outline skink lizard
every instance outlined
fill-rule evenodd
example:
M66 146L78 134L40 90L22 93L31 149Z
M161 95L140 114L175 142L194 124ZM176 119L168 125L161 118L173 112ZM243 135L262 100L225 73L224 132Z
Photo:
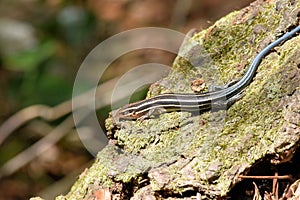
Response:
M240 80L228 86L223 89L216 90L211 92L206 92L199 94L184 94L186 93L178 94L174 93L168 94L163 94L147 99L137 102L126 105L120 109L115 112L114 116L115 120L119 121L119 119L135 119L142 120L148 118L152 115L157 115L165 112L178 111L192 111L203 112L209 110L214 106L217 106L218 101L226 101L225 104L230 105L238 99L237 97L251 82L261 61L272 49L293 36L300 31L300 25L291 31L285 34L270 44L261 51L254 59L246 72Z

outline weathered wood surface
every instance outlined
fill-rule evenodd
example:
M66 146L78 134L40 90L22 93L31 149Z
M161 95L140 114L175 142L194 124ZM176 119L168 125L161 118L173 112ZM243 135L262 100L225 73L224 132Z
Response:
M106 125L111 138L111 143L99 153L95 162L87 171L83 173L67 195L56 199L88 199L94 196L107 194L115 199L167 199L171 196L175 199L196 196L198 192L202 195L213 199L217 197L226 195L234 185L240 181L239 175L246 174L248 169L254 164L267 157L274 164L281 162L289 156L299 146L300 132L300 36L296 36L276 48L263 60L251 85L246 89L242 98L230 107L227 112L209 112L198 115L182 112L178 112L162 114L157 118L146 120L142 122L126 121L118 123L118 128L112 123L112 119L108 119ZM204 60L209 57L209 62L200 61L193 66L182 58L176 58L173 65L173 69L168 76L151 87L148 96L153 96L166 91L192 93L190 81L196 79L201 75L210 84L210 67L217 66L219 77L219 81L224 83L231 80L240 78L258 52L285 32L299 24L298 17L300 13L300 0L271 0L269 1L257 1L242 10L231 13L218 21L213 26L196 34L193 38L201 45L202 49L197 53L197 48L191 50L193 54L198 55ZM185 47L189 49L189 42Z

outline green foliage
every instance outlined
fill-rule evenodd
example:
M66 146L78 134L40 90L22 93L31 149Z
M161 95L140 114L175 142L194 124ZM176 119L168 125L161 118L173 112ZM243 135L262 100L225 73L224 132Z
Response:
M61 73L57 73L53 72L56 65L61 65L62 63L57 62L56 48L57 44L52 40L47 40L34 48L29 50L20 52L16 54L5 57L4 62L7 69L19 72L19 76L14 76L8 91L9 96L18 104L22 107L38 103L39 104L55 105L71 97L72 86L72 82L67 80L63 75L64 69L60 69Z
M83 58L87 54L90 49L89 42L93 40L96 26L94 17L89 11L78 5L71 3L62 6L57 12L45 12L44 17L29 19L35 32L32 35L37 42L33 47L24 50L9 54L4 54L0 55L3 68L8 71L10 75L7 81L7 86L3 89L8 101L14 104L15 110L13 112L20 108L34 104L45 104L53 106L71 98L73 82L78 68Z
M36 69L45 61L53 56L55 52L55 42L48 40L38 45L34 48L14 54L4 57L4 59L5 67L10 70L14 70L24 72L29 72Z

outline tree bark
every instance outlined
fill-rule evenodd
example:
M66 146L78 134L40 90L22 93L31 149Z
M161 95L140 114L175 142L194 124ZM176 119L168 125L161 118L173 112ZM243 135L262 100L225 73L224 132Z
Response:
M274 165L290 160L291 156L299 145L300 131L300 37L296 36L277 47L265 57L261 63L254 79L244 92L242 98L235 103L226 111L207 112L198 114L194 114L186 112L175 112L162 114L158 117L141 122L135 121L121 121L118 125L114 124L112 118L107 119L106 126L110 135L110 144L99 153L95 162L90 168L83 173L67 195L56 197L60 199L189 199L206 197L212 199L226 196L235 185L241 181L240 175L246 175L252 166L264 160ZM148 97L171 90L177 93L193 93L190 85L191 80L204 79L206 84L210 85L215 82L219 84L242 77L254 57L265 47L285 32L298 25L298 17L300 13L300 0L274 0L266 1L258 0L242 10L233 12L216 22L213 26L194 35L192 39L198 42L201 48L191 47L191 42L187 42L183 49L187 49L187 54L191 59L187 60L179 57L175 59L172 70L168 76L150 87ZM213 79L217 76L218 80Z

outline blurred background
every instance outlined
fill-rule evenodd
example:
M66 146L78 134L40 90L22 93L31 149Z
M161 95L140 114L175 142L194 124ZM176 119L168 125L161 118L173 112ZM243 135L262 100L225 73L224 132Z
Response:
M165 27L185 33L192 28L203 29L211 25L219 18L230 12L247 6L253 0L163 0L83 0L79 1L61 0L0 0L0 7L0 199L27 199L33 196L40 196L46 199L52 199L56 196L67 192L81 172L90 166L94 158L85 148L80 141L74 127L71 112L71 106L72 88L77 71L80 65L89 52L102 41L113 35L133 28L150 26L155 27ZM111 90L110 82L136 65L152 62L170 65L175 56L164 52L147 50L126 54L113 63L106 71L101 81L104 90ZM110 110L110 105L105 105L97 110L99 122L102 126ZM146 89L134 95L135 100L145 98Z

